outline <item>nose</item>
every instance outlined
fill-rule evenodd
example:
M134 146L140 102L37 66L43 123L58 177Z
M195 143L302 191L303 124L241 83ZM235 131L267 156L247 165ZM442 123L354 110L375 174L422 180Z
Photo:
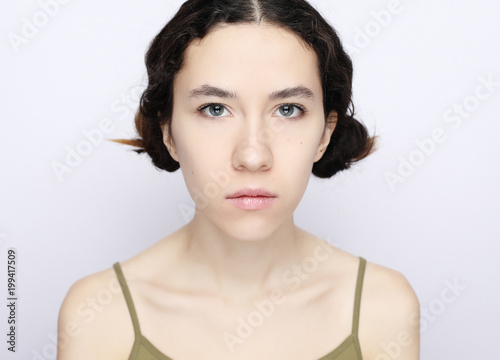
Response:
M232 166L237 170L260 171L268 170L272 167L273 161L273 157L270 145L271 145L272 136L270 137L268 133L270 132L268 128L259 125L260 122L252 121L252 123L246 122L245 127L242 131L242 135L239 139L237 146L236 146L232 155Z

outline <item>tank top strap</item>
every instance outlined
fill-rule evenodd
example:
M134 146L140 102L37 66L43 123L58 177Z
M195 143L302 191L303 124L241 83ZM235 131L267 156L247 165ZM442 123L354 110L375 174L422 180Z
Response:
M132 320L134 330L135 338L136 340L140 338L141 334L139 323L135 307L132 298L130 291L123 273L119 262L115 262L113 266L115 272L121 288Z
M363 257L359 257L359 265L357 278L355 294L354 303L353 320L352 327L352 334L357 335L359 327L360 309L362 291L364 276L366 265L366 261Z

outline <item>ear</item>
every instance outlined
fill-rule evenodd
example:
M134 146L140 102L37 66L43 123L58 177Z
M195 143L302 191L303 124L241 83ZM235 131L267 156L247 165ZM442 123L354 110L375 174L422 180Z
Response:
M331 137L336 126L338 117L337 112L332 110L329 114L326 120L325 128L323 133L315 155L314 162L319 161L322 157L328 146L330 142Z
M176 161L178 162L178 158L175 147L173 139L171 134L170 127L166 122L165 124L161 125L161 129L163 134L163 142L172 158Z

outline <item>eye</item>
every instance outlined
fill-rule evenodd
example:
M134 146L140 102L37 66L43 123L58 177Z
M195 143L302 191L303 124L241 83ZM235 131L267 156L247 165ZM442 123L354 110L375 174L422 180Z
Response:
M275 113L279 116L290 118L299 118L306 112L304 108L302 106L295 104L284 104L279 106Z
M212 104L208 104L201 106L198 110L203 116L212 117L218 117L229 116L230 114L229 112L224 105L216 103L210 103Z

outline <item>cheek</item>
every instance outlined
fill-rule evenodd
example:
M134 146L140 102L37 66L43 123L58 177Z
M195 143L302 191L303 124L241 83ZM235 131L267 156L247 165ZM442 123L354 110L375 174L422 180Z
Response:
M318 127L305 127L298 131L294 131L294 134L286 134L277 141L274 153L275 161L275 174L281 177L284 182L288 192L293 199L292 202L297 203L300 201L309 181L316 153L322 133L322 128ZM284 173L284 177L279 175Z
M318 120L317 122L316 120L285 133L280 138L277 148L280 149L285 162L292 166L298 171L307 173L312 166L320 143L324 128L323 124Z
M206 192L205 189L209 183L213 182L211 175L217 173L226 168L228 163L227 156L228 147L227 142L219 141L212 136L207 136L206 132L195 126L190 126L188 121L182 124L178 124L173 123L172 129L172 133L179 162L186 185L193 198L198 194Z

